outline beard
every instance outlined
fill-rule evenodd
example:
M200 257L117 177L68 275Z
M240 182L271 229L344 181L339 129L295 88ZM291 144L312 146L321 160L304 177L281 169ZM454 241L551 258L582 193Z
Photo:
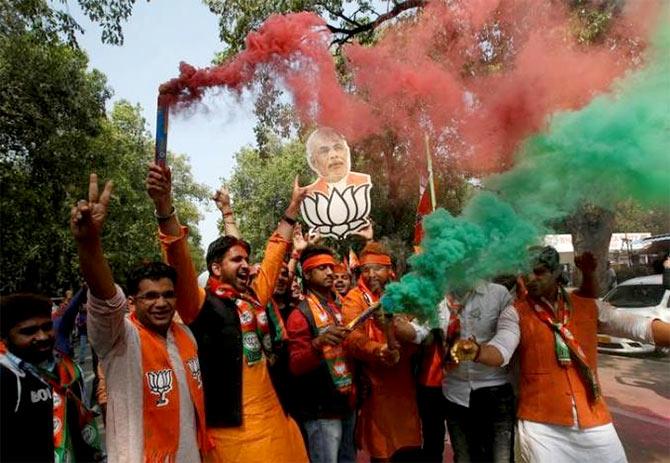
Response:
M54 340L43 341L33 344L28 347L22 348L10 344L8 347L9 351L20 359L32 364L37 365L43 362L48 361L53 359L53 354Z

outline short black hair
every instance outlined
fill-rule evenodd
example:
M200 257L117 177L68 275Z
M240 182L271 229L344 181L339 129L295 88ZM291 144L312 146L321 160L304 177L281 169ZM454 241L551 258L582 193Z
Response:
M209 245L206 254L206 262L208 271L211 273L211 265L222 258L229 249L237 245L242 246L250 255L251 251L251 247L249 243L241 239L227 235L218 238Z
M306 260L312 256L325 254L335 258L335 252L330 248L326 246L320 245L314 245L310 244L305 247L301 254L300 259L300 264L303 265Z
M10 330L19 323L34 317L42 316L51 317L53 302L47 297L43 295L32 293L17 293L0 297L0 337L7 338Z
M139 291L139 286L141 281L147 279L155 281L165 278L170 279L174 285L176 285L177 277L177 273L174 268L162 262L156 261L145 263L136 266L127 273L126 287L129 296L135 296Z

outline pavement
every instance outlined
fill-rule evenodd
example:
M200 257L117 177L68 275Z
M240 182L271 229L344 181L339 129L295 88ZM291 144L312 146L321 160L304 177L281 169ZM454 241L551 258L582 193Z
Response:
M604 396L612 415L614 425L625 449L628 459L632 463L670 462L670 357L664 356L629 357L617 355L599 354L599 375Z

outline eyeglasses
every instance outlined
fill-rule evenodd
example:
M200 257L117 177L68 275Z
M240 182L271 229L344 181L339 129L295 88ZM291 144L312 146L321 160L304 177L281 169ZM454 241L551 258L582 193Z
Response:
M162 292L154 291L150 291L142 295L135 296L135 298L140 300L144 300L148 302L156 302L162 297L167 300L176 299L176 294L174 290Z

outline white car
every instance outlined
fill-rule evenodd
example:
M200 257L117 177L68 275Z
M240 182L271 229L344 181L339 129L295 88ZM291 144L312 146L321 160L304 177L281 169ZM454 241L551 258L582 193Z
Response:
M620 284L605 295L603 300L608 302L618 310L651 318L657 318L670 322L670 289L663 287L661 274L630 279ZM644 344L634 340L598 334L598 352L633 354L654 352L655 346L648 344Z

